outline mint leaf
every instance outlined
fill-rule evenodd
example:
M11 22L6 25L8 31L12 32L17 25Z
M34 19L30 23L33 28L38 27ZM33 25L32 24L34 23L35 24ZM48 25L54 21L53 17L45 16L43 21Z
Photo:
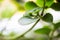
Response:
M45 14L42 18L42 20L46 21L47 22L53 22L53 16L49 13Z
M44 3L44 0L36 0L36 4L40 7L43 7ZM45 6L50 7L53 3L54 0L46 0L45 3L46 3Z
M30 1L25 3L25 8L26 10L30 10L35 8L38 7L34 2Z

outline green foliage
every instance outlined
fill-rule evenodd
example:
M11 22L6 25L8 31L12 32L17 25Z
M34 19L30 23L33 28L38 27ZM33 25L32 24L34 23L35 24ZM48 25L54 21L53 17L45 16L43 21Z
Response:
M53 17L50 13L46 13L42 18L42 20L46 21L47 22L53 22Z
M60 3L53 3L51 6L51 8L57 11L60 11Z
M30 1L25 3L25 8L26 10L30 10L35 8L38 7L33 1Z
M38 18L39 14L39 10L40 11L43 9L38 7L36 8L35 8L26 12L23 16L25 17L34 18Z
M4 18L11 18L14 14L15 11L12 10L7 8L8 9L3 10L1 15L3 19Z
M39 11L43 9L38 7L36 8L35 8L29 11L27 11L19 21L20 24L27 25L36 21L37 21L37 20L40 16L39 15Z
M28 24L35 22L34 25L29 30L24 33L23 33L23 38L25 34L32 30L40 20L40 19L46 22L49 22L51 26L53 26L53 29L52 30L50 26L45 26L43 28L40 28L34 31L35 33L37 33L37 34L42 34L42 35L45 35L48 36L48 39L43 37L41 38L41 37L35 40L48 40L49 39L49 40L53 40L53 38L56 37L54 35L55 30L58 30L58 28L60 28L60 22L52 24L53 23L53 15L49 13L47 13L44 15L44 12L46 7L48 8L50 8L50 7L53 8L54 10L57 10L60 11L60 3L59 3L60 1L57 1L57 3L55 3L53 2L54 0L36 0L36 2L33 2L33 1L29 1L25 3L24 7L23 7L23 4L24 3L23 0L13 0L15 4L19 10L25 10L26 9L27 10L26 13L23 16L22 18L19 19L19 23L23 25L28 25ZM7 9L6 10L3 10L2 15L1 14L2 18L11 18L14 15L14 11L13 10ZM26 38L20 39L22 36L19 36L18 38L15 38L20 40L34 40L34 39L28 39L28 38L26 39ZM10 37L14 37L15 33L12 32L12 33L10 33L10 35L9 35ZM60 33L58 34L57 37L60 37ZM0 36L2 36L2 34L0 34ZM40 14L43 14L43 15L40 15ZM24 7L26 7L24 8ZM19 37L21 37L19 38ZM44 3L45 3L45 4Z
M59 28L60 28L60 22L56 23L54 25L55 30Z
M44 0L36 0L36 4L40 7L43 7L44 3ZM53 4L53 0L45 0L45 6L49 7Z
M22 17L19 21L20 24L23 25L27 25L32 23L36 21L38 19L34 19L26 17Z
M30 31L30 30L34 28L35 25L36 27L36 25L39 21L41 19L46 22L50 23L51 26L45 26L42 28L35 30L34 32L38 34L43 34L48 36L48 39L44 38L40 38L36 40L49 40L47 39L52 40L53 40L55 30L59 28L60 26L60 22L58 23L54 23L53 25L53 15L49 13L46 13L44 16L44 10L45 12L46 6L48 8L52 7L50 8L57 9L60 8L59 4L60 5L60 3L58 3L58 4L53 2L55 0L36 0L36 2L35 3L31 1L26 2L25 4L25 8L27 11L20 20L19 20L21 24L26 24L24 25L29 24L35 22L35 23L28 31L24 33L24 35ZM43 14L43 15L39 15L42 14ZM54 7L56 6L56 8ZM39 6L39 7L38 8L38 6ZM57 6L58 6L58 7L57 8ZM36 20L37 20L37 21L36 22ZM51 29L51 27L52 27L52 28ZM56 5L55 5L55 4L56 4Z
M43 27L45 28L42 28L35 30L35 33L41 34L45 34L48 35L51 31L51 29L47 27Z

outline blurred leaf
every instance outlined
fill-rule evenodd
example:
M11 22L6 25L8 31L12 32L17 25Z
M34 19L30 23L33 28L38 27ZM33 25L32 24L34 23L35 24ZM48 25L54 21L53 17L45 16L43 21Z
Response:
M12 31L9 35L10 37L14 37L16 34L13 32Z
M19 21L20 24L23 25L27 25L36 21L38 19L34 19L26 17L22 17Z
M43 7L44 3L44 0L37 0L36 3L39 7ZM45 3L46 3L45 6L50 7L53 3L54 0L46 0Z
M21 0L13 0L16 1L18 3L23 3L25 1Z
M30 1L25 3L25 8L26 10L30 10L35 8L38 7L33 1Z
M17 6L18 11L25 11L25 8L22 6Z
M39 16L39 12L43 9L38 7L36 8L35 8L26 12L23 16L25 17L34 18L38 18Z
M45 14L42 18L42 20L46 21L47 22L53 22L53 16L49 13Z
M60 3L55 3L51 5L51 8L57 11L60 11Z
M60 27L60 22L59 22L55 24L54 23L54 28L57 29Z
M11 9L8 9L8 8L4 10L3 10L1 15L3 19L4 18L11 18L14 14L16 12Z
M3 0L0 0L1 3Z
M23 4L24 2L24 0L11 0L11 1L19 4Z
M0 33L0 37L3 36L3 33Z
M24 1L22 0L11 0L12 3L17 7L18 11L25 11L24 5Z
M44 28L42 28L35 30L35 33L42 34L47 34L48 35L50 33L51 29L46 27Z
M42 8L37 8L39 7L33 9L29 11L28 11L24 14L22 18L20 18L19 23L23 25L25 25L35 22L39 17L39 12L41 9Z

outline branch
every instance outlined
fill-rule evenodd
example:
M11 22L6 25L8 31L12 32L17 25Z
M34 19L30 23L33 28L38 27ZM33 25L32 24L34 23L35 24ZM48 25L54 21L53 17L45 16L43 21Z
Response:
M26 34L33 29L40 20L40 17L31 28L27 31L21 35L14 39L18 39L22 37Z
M44 0L43 6L43 10L42 11L41 16L43 16L45 7L45 1L47 0Z
M14 39L19 39L32 30L40 20L40 16L39 18L31 28L27 31L21 35ZM43 9L41 15L42 17L44 12L45 6L45 0L44 0Z

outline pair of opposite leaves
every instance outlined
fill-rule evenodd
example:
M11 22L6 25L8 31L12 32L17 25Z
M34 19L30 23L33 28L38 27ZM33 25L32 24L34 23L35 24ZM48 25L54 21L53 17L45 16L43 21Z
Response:
M25 14L23 15L29 14L29 11L32 11L32 9L38 8L37 7L40 7L37 10L40 9L39 11L41 11L41 8L43 8L44 0L37 0L36 3L32 2L32 1L30 1L25 3L25 8L26 10L29 10L29 11L27 11L28 13ZM31 19L31 18L28 18L29 16L27 15L27 17L25 17L24 16L19 20L20 24L26 25L26 24L29 24L36 21L38 18L37 19L34 19L33 18ZM53 16L51 14L47 13L42 19L48 22L52 22L53 21ZM53 4L53 0L46 0L46 4L45 5L49 7ZM48 16L49 18L47 18ZM34 11L33 12L34 12ZM39 12L38 13L39 13ZM36 13L37 14L37 13ZM38 16L38 15L37 15Z

